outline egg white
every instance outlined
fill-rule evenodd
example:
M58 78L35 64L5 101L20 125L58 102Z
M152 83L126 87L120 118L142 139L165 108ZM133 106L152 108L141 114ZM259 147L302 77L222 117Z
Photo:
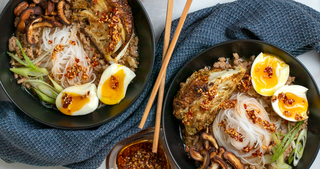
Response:
M99 100L96 93L97 90L95 85L90 83L86 83L88 84L81 85L77 85L66 88L61 92L59 94L56 99L56 105L59 110L62 109L63 109L62 102L63 93L73 93L81 95L85 95L89 90L90 92L89 97L88 97L90 101L86 104L79 110L74 112L72 112L71 116L76 116L88 114L92 112L96 109L97 109L99 102Z
M115 100L116 104L120 102L125 96L126 94L127 88L129 84L135 77L136 76L134 72L127 67L119 64L113 63L115 64L112 64L108 67L107 68L103 73L100 80L97 91L97 95L100 100L102 100L102 87L106 80L107 80L113 75L117 73L118 71L123 70L125 75L124 82L123 90L124 92L123 97L118 100ZM106 104L112 105L113 104L105 103Z
M277 76L279 81L278 81L277 85L272 88L268 89L261 89L261 91L258 91L256 82L255 82L252 77L252 84L257 93L264 96L272 96L274 92L285 84L289 76L290 70L289 65L285 64L284 68L283 66L282 68L278 63L278 65L275 72L276 72L276 76ZM254 69L257 63L263 62L265 61L267 57L274 56L266 53L262 53L262 51L255 59L252 65L251 71L251 75L253 75L253 71L255 71Z
M278 94L282 92L284 93L289 92L294 94L299 97L304 99L307 100L307 98L306 94L308 90L309 89L305 87L300 85L285 85L278 89L274 94L274 96L278 96ZM272 106L275 112L281 117L286 120L296 122L297 120L293 118L290 118L284 115L283 114L280 110L279 105L279 99L277 99L273 102L271 101ZM304 112L302 112L301 115L305 115L303 120L308 118L307 114L306 116L306 111Z

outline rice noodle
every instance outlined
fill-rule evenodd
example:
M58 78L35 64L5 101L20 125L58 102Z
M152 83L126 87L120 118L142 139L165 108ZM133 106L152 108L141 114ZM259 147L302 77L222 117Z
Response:
M264 108L264 103L253 98L243 93L236 93L231 96L230 100L237 99L237 103L235 107L230 109L221 109L216 118L213 124L213 131L214 135L217 140L219 145L224 146L227 150L235 153L244 163L254 165L259 168L261 168L257 166L263 166L267 163L263 155L266 151L266 149L269 145L271 140L271 133L261 125L257 123L254 124L247 114L247 110L254 110L257 117L270 122L268 114ZM242 142L232 137L226 133L225 129L235 129L242 136L243 140ZM256 152L261 152L262 157L255 156L251 155ZM252 148L250 152L245 152L243 148L248 147Z
M90 58L92 58L93 52L89 53L90 54L86 53L77 35L77 30L76 26L64 26L61 28L45 28L43 29L41 45L41 49L45 51L51 51L46 58L45 57L46 61L44 67L48 69L50 73L54 80L60 84L65 88L70 86L83 84L95 81L96 77L90 64ZM79 66L81 70L77 71L76 76L68 76L72 68L79 68Z

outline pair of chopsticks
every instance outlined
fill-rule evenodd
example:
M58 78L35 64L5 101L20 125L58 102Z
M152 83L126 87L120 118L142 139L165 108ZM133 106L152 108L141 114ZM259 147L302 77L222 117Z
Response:
M142 129L144 125L156 95L159 89L159 91L157 108L155 128L153 143L153 150L151 150L155 153L157 152L159 137L160 124L161 120L161 115L163 99L164 92L165 80L166 69L170 60L172 54L183 26L184 23L192 2L192 0L187 0L183 11L171 42L169 47L170 35L171 25L173 5L173 0L168 0L167 12L165 29L165 33L163 49L163 62L159 73L151 94L140 123L139 128Z

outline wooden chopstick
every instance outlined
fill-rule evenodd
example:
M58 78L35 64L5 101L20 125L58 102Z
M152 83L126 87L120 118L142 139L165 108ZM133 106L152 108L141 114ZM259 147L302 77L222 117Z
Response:
M154 134L152 151L153 153L157 153L159 139L159 135L161 119L161 115L163 100L165 84L165 74L161 82L158 94L158 98L156 115L155 128ZM175 0L168 0L167 9L166 21L165 26L165 31L163 47L163 56L162 60L166 59L165 58L165 55L167 52L169 44L170 39L170 35L172 18L173 6L173 1Z
M192 0L187 0L186 4L183 11L177 27L166 55L162 65L156 81L150 97L145 110L139 126L140 129L142 129L144 125L156 95L160 85L162 79L164 75L170 59L179 36L185 20L192 2Z

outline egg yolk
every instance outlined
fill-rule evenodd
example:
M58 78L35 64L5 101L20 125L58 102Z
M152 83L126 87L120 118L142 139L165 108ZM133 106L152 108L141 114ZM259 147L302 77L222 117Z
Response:
M278 96L279 99L278 104L280 110L283 114L284 115L289 118L295 119L298 121L302 120L305 118L305 114L308 108L308 102L303 98L299 97L292 93L288 92L284 93L280 93Z
M110 76L102 85L101 92L101 96L100 100L104 103L110 105L116 104L119 103L124 96L124 82L125 74L123 68L116 73L115 74Z
M80 110L84 105L90 102L90 101L89 97L86 97L90 94L89 92L85 95L81 95L74 93L63 93L62 100L61 99L62 108L58 110L67 115L71 115L75 112Z
M253 69L253 72L252 77L255 82L257 92L259 93L263 93L266 95L272 95L274 91L270 91L268 92L262 90L266 89L271 89L278 85L279 79L279 78L277 75L276 70L279 66L284 67L284 63L285 64L281 59L280 61L277 57L271 56L272 57L268 57L262 62L258 62Z

